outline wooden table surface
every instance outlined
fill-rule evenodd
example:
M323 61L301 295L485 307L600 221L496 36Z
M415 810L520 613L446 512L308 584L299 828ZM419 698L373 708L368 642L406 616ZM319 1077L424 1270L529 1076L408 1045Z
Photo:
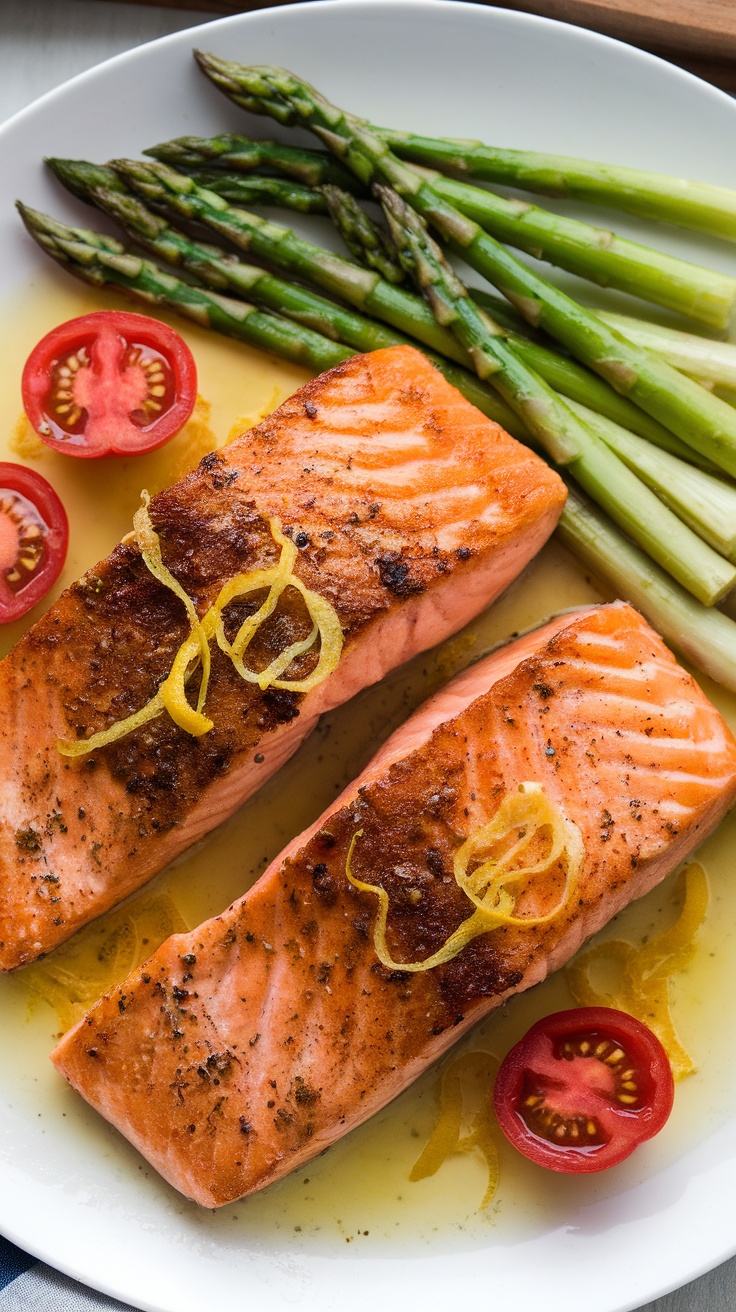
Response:
M3 53L3 78L0 82L0 123L50 88L104 59L152 39L214 18L211 5L200 10L168 4L164 6L103 0L0 0L0 49ZM736 1312L736 1258L682 1289L646 1305L640 1312ZM517 0L500 6L546 12L574 7L579 0ZM684 0L636 0L642 8L678 11L698 6ZM736 33L736 0L704 0L716 12L721 9ZM594 0L598 5L618 10L624 8L625 0ZM225 2L219 12L232 12L245 6ZM603 1279L615 1282L615 1271L601 1273Z

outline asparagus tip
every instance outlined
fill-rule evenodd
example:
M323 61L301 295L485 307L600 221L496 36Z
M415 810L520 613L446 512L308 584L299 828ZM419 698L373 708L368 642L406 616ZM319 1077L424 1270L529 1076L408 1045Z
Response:
M214 54L195 48L192 51L195 60L202 71L209 75L212 71L219 70L221 65L224 61L219 60Z
M44 217L40 212L33 209L19 199L16 198L15 205L26 227L30 228L35 221L41 221Z
M69 167L74 165L75 161L68 160L57 157L43 156L43 163L59 178L65 182L69 172Z

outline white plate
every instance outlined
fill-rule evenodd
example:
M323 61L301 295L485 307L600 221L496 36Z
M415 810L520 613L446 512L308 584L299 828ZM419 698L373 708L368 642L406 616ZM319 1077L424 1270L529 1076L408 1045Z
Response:
M374 1256L368 1247L329 1252L301 1243L298 1252L283 1231L254 1241L222 1216L199 1212L142 1170L136 1155L99 1121L80 1136L87 1113L77 1099L60 1089L57 1123L39 1115L39 1106L54 1076L41 1051L25 1053L34 1070L22 1093L0 1068L0 1230L42 1259L100 1290L153 1312L208 1312L213 1305L240 1308L265 1299L270 1312L286 1307L328 1312L424 1307L429 1312L458 1303L566 1312L622 1312L686 1282L736 1250L732 1202L736 1185L736 1119L672 1164L650 1175L629 1173L625 1189L581 1206L529 1234L458 1253L436 1236L423 1254L398 1248ZM386 123L438 134L480 137L503 144L589 156L736 186L736 105L723 94L655 58L594 34L525 15L441 0L378 3L324 0L231 18L182 32L112 60L43 98L0 130L0 169L6 194L69 217L82 213L41 170L42 155L77 155L95 159L135 153L148 144L181 134L247 129L246 118L205 82L188 53L198 43L225 56L294 67L347 107ZM42 284L40 259L5 202L0 213L0 296ZM709 245L672 231L659 244L697 258ZM729 268L728 251L712 242L710 262ZM618 229L636 233L636 224L622 219ZM255 133L264 135L272 129L259 120Z

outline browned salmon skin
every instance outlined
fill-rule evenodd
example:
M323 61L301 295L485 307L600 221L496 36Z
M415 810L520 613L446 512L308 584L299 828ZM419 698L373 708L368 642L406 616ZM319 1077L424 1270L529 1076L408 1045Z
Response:
M32 961L132 892L241 805L297 748L321 714L460 627L498 595L536 553L554 528L566 496L562 482L544 463L477 411L412 347L398 347L353 358L303 387L275 413L152 501L150 510L167 565L203 614L232 576L276 564L280 552L268 525L277 516L299 550L295 575L334 604L346 639L337 670L309 693L266 689L245 682L214 643L207 713L216 727L199 739L180 731L166 714L88 756L71 760L58 754L56 738L86 738L143 707L156 692L189 628L184 605L148 571L135 545L123 545L67 592L0 665L0 759L3 773L0 818L0 970ZM302 598L291 588L248 650L257 670L312 628ZM313 650L291 665L289 678L306 678L317 659ZM249 597L250 611L235 602L228 613L235 629L259 602Z
M72 1085L131 1140L169 1182L202 1205L219 1206L258 1189L300 1165L389 1102L480 1017L563 964L589 935L665 876L712 830L736 797L736 742L718 712L636 611L621 602L559 619L469 669L407 722L331 809L281 854L242 900L189 934L174 936L60 1041L51 1059ZM453 857L460 843L490 820L510 788L534 781L580 830L586 850L580 884L562 912L543 926L504 926L475 939L453 960L420 974L384 968L374 950L375 895L351 887L344 873L351 839L362 830L353 858L354 875L389 892L388 941L394 960L415 962L437 951L473 908L453 876ZM531 892L544 901L552 875L543 874Z

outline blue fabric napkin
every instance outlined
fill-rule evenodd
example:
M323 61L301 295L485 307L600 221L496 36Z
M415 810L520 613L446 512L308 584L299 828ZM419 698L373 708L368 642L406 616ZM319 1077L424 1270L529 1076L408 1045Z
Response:
M0 1312L134 1312L129 1306L90 1290L73 1280L53 1270L25 1253L0 1236Z

